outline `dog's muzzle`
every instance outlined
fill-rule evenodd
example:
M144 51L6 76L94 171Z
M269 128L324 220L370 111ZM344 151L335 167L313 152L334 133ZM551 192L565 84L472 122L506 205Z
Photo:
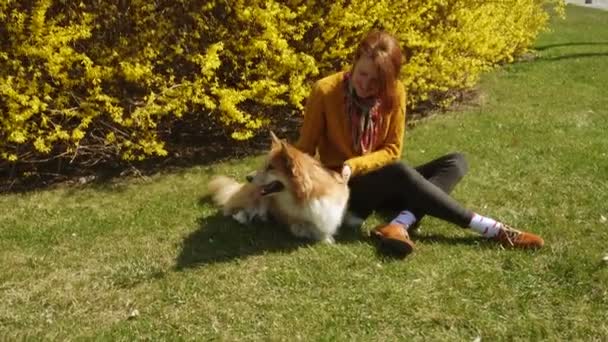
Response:
M282 191L285 187L280 181L274 181L264 185L261 189L260 194L263 196Z

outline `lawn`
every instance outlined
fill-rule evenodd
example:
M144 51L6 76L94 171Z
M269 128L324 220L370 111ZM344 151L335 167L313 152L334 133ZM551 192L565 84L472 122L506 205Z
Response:
M475 104L428 119L406 133L404 160L415 165L455 150L467 154L471 170L455 191L453 196L472 209L542 235L547 246L536 252L503 249L467 231L428 217L422 222L415 253L403 261L383 258L368 241L367 232L382 219L374 215L360 230L343 230L336 245L313 245L294 239L277 227L259 225L247 228L221 216L213 206L201 199L208 179L217 172L242 177L260 161L261 156L152 176L79 186L64 186L21 194L0 195L0 336L3 340L30 339L171 340L340 340L344 341L431 340L602 340L608 336L608 266L602 259L608 252L608 12L567 6L567 20L553 20L552 31L542 35L536 44L537 58L508 65L484 76L479 86L480 96Z

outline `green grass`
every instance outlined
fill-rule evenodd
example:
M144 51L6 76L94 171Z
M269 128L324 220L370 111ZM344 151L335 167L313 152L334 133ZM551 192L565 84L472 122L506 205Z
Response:
M608 184L608 12L569 7L567 21L555 20L552 32L543 35L537 43L540 58L502 68L485 76L480 85L483 97L479 105L445 115L437 115L407 133L404 159L415 165L450 151L462 151L469 157L470 172L453 194L467 207L541 234L546 239L547 247L537 252L505 250L482 240L472 233L431 218L424 219L415 254L402 261L385 260L367 241L365 233L380 220L375 216L359 231L344 231L336 245L306 245L271 226L245 227L219 216L217 210L200 199L210 175L222 173L243 177L261 157L108 184L71 187L0 196L0 336L4 341L25 338L127 340L139 339L254 340L474 340L601 340L608 336L608 265L601 261L608 247ZM135 308L140 314L128 319Z

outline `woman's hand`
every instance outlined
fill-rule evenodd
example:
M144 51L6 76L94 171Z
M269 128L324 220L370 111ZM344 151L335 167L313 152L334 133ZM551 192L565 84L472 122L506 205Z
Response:
M352 171L350 167L346 164L344 164L342 169L341 171L341 175L345 183L349 183L348 182L352 174Z

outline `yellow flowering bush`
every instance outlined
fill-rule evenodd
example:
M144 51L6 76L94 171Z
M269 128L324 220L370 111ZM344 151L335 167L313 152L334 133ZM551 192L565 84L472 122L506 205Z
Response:
M377 0L336 0L332 2L316 0L133 1L0 0L0 166L9 162L31 162L54 158L77 159L91 164L112 159L140 160L148 156L165 156L167 152L164 139L177 123L184 125L203 119L224 129L233 139L246 140L271 123L270 113L285 109L285 115L301 109L312 81L349 64L355 45L363 34L373 28L383 28L395 34L411 55L401 77L408 87L408 104L413 107L433 94L471 87L481 72L500 62L509 62L528 47L546 25L550 6L563 13L563 0L519 0L486 2L481 0L421 0L399 1Z

